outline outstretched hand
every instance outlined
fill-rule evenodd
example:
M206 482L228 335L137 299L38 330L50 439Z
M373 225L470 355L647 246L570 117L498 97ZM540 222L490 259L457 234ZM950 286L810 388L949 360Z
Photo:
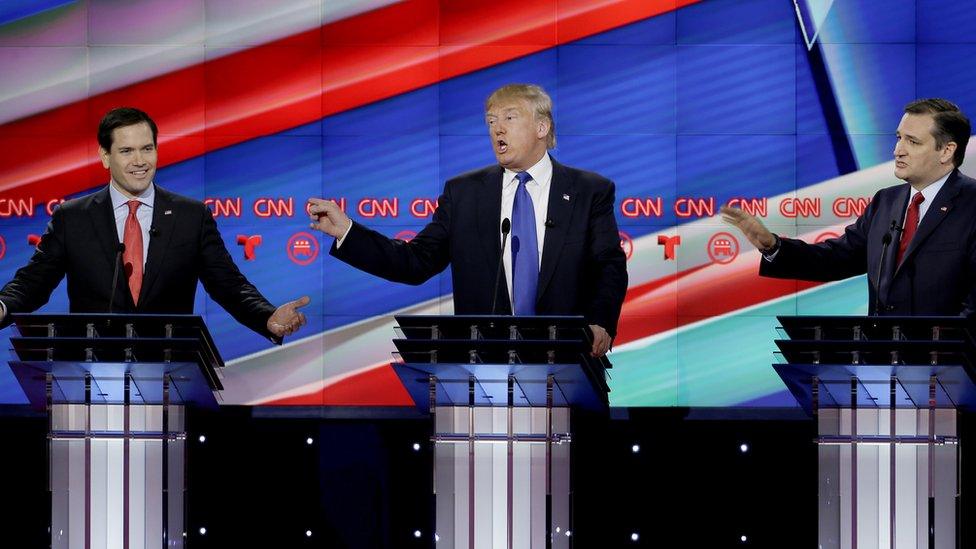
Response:
M267 321L267 329L273 334L278 337L283 337L291 334L295 332L302 326L306 324L306 316L297 309L309 304L310 300L309 296L304 296L298 299L279 306Z
M776 241L775 237L757 217L739 208L724 206L720 210L723 221L737 227L743 234L759 251L768 250L773 247Z
M342 237L348 229L351 223L350 219L334 201L316 198L308 198L308 210L311 222L309 227L323 232L337 238Z

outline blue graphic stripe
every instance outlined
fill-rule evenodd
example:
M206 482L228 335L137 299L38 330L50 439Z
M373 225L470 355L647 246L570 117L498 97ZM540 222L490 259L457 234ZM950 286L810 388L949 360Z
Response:
M0 25L4 25L19 20L33 16L52 9L74 3L78 0L6 0L0 4Z

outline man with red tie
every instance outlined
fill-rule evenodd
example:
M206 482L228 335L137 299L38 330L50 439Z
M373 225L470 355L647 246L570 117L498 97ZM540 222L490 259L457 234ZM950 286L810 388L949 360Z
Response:
M278 343L306 322L298 308L310 302L307 296L276 308L242 275L225 248L211 213L203 203L169 192L154 183L157 160L157 126L147 114L135 108L116 108L105 115L98 128L100 161L110 174L110 184L96 193L65 202L56 210L32 258L0 291L0 328L10 323L9 313L31 312L44 305L65 275L71 312L106 312L192 314L198 279L210 296L242 324Z
M723 219L737 227L763 253L759 273L764 276L820 281L836 280L868 273L870 314L887 315L956 315L973 316L976 312L976 180L959 172L971 132L970 122L955 104L943 99L923 99L908 104L896 132L894 175L907 183L879 190L863 214L838 237L814 244L774 235L755 217L737 208L722 207Z

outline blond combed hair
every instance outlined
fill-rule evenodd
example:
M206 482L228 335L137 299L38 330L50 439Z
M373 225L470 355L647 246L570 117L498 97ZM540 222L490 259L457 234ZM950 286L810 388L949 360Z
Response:
M552 114L553 103L550 97L541 86L530 84L512 83L498 88L487 98L484 110L488 111L495 104L512 100L524 99L530 104L537 119L543 119L549 122L549 129L546 137L548 150L556 147L555 125Z

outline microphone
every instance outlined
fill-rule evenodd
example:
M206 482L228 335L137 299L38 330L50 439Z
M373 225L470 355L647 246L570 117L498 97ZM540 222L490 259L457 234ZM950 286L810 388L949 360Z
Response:
M501 224L502 242L501 253L499 260L493 294L493 299L491 311L492 316L496 314L497 294L501 278L503 273L504 257L505 249L507 241L511 228L511 222L509 218L504 218Z
M119 243L115 259L114 271L113 274L110 298L108 308L108 312L110 315L113 311L114 298L116 293L120 263L125 250L125 243Z
M544 223L545 228L554 228L556 225L554 221L550 218L547 218Z
M880 256L880 260L877 273L877 286L875 300L875 305L874 309L875 315L881 316L881 279L883 272L887 250L893 239L892 231L902 231L895 219L893 219L890 226L882 238L882 250Z

